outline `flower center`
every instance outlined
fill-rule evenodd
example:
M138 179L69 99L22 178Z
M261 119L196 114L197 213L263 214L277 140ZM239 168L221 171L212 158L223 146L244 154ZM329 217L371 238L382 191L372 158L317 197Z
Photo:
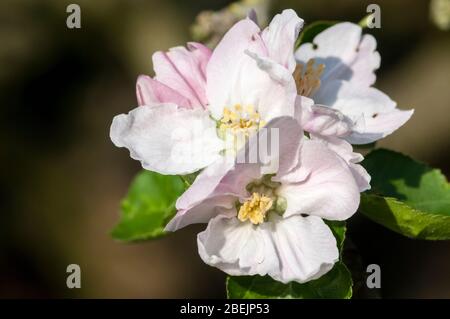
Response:
M249 220L253 225L258 225L264 222L267 218L269 213L273 212L281 214L286 210L286 200L276 194L276 189L281 185L280 183L271 181L272 175L266 175L259 180L253 182L247 185L247 190L253 195L240 206L237 218L243 222Z
M243 222L249 219L253 224L257 225L263 223L267 213L273 205L273 200L269 197L259 193L254 192L249 200L243 203L239 210L238 219Z
M306 67L302 64L297 64L293 75L296 83L297 89L298 94L302 96L311 97L320 87L321 82L320 78L325 68L324 64L315 65L315 59L311 59L307 62Z
M249 105L244 108L240 104L236 104L231 108L225 107L223 111L223 116L219 123L218 127L220 132L222 136L229 132L233 133L235 135L239 134L243 134L247 137L253 132L257 131L266 124L260 117L259 113L255 110L253 106Z

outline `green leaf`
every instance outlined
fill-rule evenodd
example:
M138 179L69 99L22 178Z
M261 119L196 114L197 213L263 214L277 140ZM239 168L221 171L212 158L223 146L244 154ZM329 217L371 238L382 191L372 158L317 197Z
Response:
M352 292L352 281L350 272L342 262L337 262L332 270L320 278L303 284L292 282L287 284L283 284L270 278L269 276L239 276L227 278L227 297L233 299L257 299L264 298L277 299L281 298L308 299L322 298L327 299L347 299L351 298Z
M300 34L295 47L298 48L301 44L305 43L309 43L313 42L314 37L329 27L339 22L340 21L317 21L305 26Z
M185 188L183 180L177 176L167 176L147 171L141 171L135 178L130 187L129 192L126 197L122 202L121 208L122 212L120 221L112 231L112 238L123 241L138 241L151 239L159 237L165 234L164 228L168 221L172 218L175 213L175 201L181 195Z
M325 220L325 223L329 226L333 233L336 239L338 248L341 253L342 251L345 238L346 228L346 222L344 221L331 221Z
M372 220L392 230L408 237L413 238L432 240L437 240L450 239L450 216L446 216L437 214L430 214L417 210L394 198L389 197L385 197L369 194L362 194L360 207L360 211Z
M360 211L370 219L392 230L409 237L432 240L439 240L450 239L450 187L446 179L439 170L431 168L425 164L416 161L405 155L383 149L379 149L370 153L362 163L372 177L371 183L372 189L368 194L363 194L361 200Z
M302 284L292 282L284 284L274 280L268 276L239 276L227 278L227 292L228 298L238 299L267 298L288 298L303 299L318 298L341 299L349 299L352 295L352 282L351 275L343 262L339 261L327 274L315 280ZM345 237L346 225L344 221L326 221L336 238L338 247L341 253Z

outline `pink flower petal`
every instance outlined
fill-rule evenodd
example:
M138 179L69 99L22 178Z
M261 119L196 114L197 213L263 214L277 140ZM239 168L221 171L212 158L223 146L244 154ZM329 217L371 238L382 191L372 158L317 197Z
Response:
M136 85L136 92L139 106L146 105L152 105L160 103L173 103L179 106L188 108L192 108L191 102L186 98L173 89L158 81L151 78L151 77L144 75L139 75Z
M198 43L189 43L188 48L182 47L176 47L172 48L167 52L156 52L153 56L153 66L156 74L155 79L176 91L189 100L192 106L205 108L208 103L206 96L206 79L205 70L211 54L210 50L204 46Z

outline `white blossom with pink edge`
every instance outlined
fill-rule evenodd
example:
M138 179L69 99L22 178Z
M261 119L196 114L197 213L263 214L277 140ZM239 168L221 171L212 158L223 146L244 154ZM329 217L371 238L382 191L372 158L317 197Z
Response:
M296 69L295 75L299 92L304 98L311 98L314 104L308 108L303 108L303 123L305 130L317 136L332 136L342 138L353 144L366 144L374 142L390 134L406 123L413 114L413 110L401 110L396 107L396 103L385 94L372 86L376 81L375 70L379 68L381 59L379 54L376 50L376 41L374 37L368 34L362 35L362 29L359 25L347 22L333 25L317 35L311 43L303 43L294 54L300 67Z
M302 138L303 132L298 121L291 117L279 117L268 123L266 130L261 130L251 138L242 152L252 148L275 129L279 130L279 158L270 152L252 164L242 164L237 162L218 171L224 172L215 176L202 175L177 201L178 214L166 226L166 231L174 231L193 223L208 223L207 229L198 235L198 247L200 256L204 262L234 276L245 275L268 275L278 281L285 283L293 281L303 283L320 277L330 270L339 257L336 241L330 229L323 220L345 220L355 213L359 205L359 196L360 188L347 161L321 141ZM261 168L271 161L278 161L278 171L266 171Z
M145 169L164 174L182 175L192 173L216 163L220 159L229 146L225 141L228 134L243 134L248 137L272 119L284 115L293 116L295 111L296 87L292 73L295 67L293 52L296 39L303 22L293 10L286 10L276 16L267 28L263 31L249 18L242 20L234 25L225 35L213 52L201 44L189 43L187 48L177 47L165 52L156 52L153 57L155 77L142 76L138 78L137 91L139 107L126 114L121 114L115 117L111 126L110 136L115 146L128 148L132 158L140 161ZM180 149L190 151L186 156Z

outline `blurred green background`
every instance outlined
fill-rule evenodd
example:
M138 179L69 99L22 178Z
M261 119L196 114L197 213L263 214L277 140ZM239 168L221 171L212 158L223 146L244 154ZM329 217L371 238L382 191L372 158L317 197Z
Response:
M190 40L189 28L199 11L224 8L228 1L124 0L75 1L81 8L81 29L67 29L66 24L68 0L3 0L0 5L0 142L0 195L0 298L56 297L112 298L225 297L224 274L203 264L197 254L195 234L204 229L202 225L189 227L164 239L140 244L119 244L110 238L109 232L118 220L119 204L133 176L140 168L139 163L130 159L126 150L115 148L109 140L109 127L113 116L136 107L135 80L139 74L152 74L151 55L155 50L165 50ZM450 97L450 33L438 30L429 20L429 0L377 1L381 8L381 30L367 30L376 36L382 59L377 86L389 94L403 108L415 108L416 112L411 121L379 145L406 153L441 169L448 176L450 169L450 129L449 125ZM372 263L380 264L382 272L382 296L390 298L403 297L450 298L450 243L415 241L404 238L370 222L358 215L350 220L349 236L362 258L362 266ZM307 23L320 19L359 21L366 13L366 6L373 1L273 0L272 13L292 6ZM66 288L66 266L71 263L80 264L82 272L82 289ZM355 296L366 296L363 291Z

